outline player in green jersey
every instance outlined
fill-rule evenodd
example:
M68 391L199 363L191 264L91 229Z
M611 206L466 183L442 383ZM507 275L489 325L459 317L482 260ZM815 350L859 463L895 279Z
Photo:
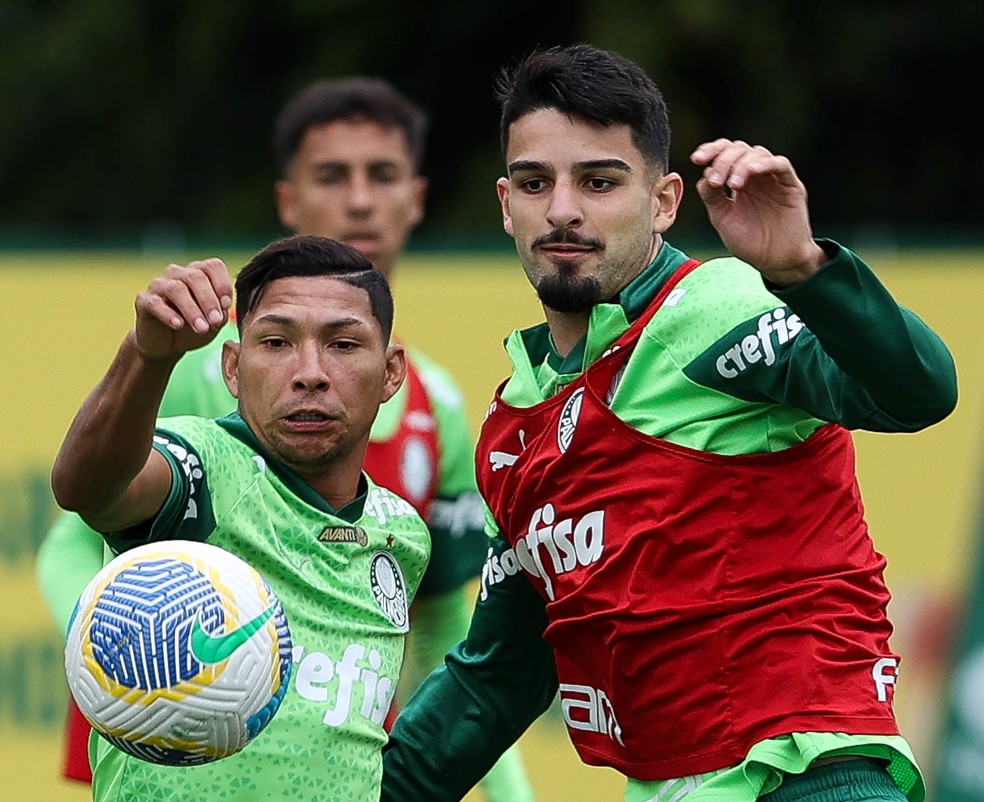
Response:
M384 754L383 802L458 799L475 775L543 711L558 691L570 736L583 761L615 768L627 778L625 802L880 802L924 799L923 781L891 711L899 658L890 651L884 564L869 538L856 482L850 429L913 432L946 418L956 403L956 374L947 348L921 320L898 305L860 258L835 242L813 238L804 186L786 157L727 138L701 144L690 157L702 170L697 191L730 256L699 264L663 240L681 203L683 180L668 168L670 129L661 93L638 65L614 53L581 44L536 52L504 75L498 87L507 175L497 185L505 228L543 305L546 323L511 335L506 345L514 370L489 407L476 452L479 487L488 505L493 548L468 637L423 684L396 722Z
M427 183L422 173L427 124L424 113L387 82L377 78L355 77L318 81L300 90L284 105L274 124L273 149L280 177L273 190L280 221L294 233L323 235L344 241L364 254L390 281L411 232L423 217ZM424 390L422 404L415 402L410 380L380 410L372 429L366 469L378 482L426 508L434 552L416 600L404 681L407 690L441 663L444 653L465 635L474 601L470 583L478 576L488 545L482 533L484 511L475 487L472 438L461 391L450 372L407 343L410 370ZM79 592L103 563L102 539L72 514L59 517L41 548L37 563L40 583L60 631L64 632ZM231 324L206 346L185 356L175 369L162 406L162 415L189 414L215 418L232 410L233 404L218 369L223 341L236 338ZM517 748L509 750L482 781L481 789L488 802L529 802L534 796ZM68 742L67 775L85 779L88 772L83 753ZM382 476L381 463L394 467ZM432 439L434 447L419 447ZM424 422L415 431L412 422Z
M136 321L108 371L83 404L67 434L52 471L52 484L59 506L78 512L117 552L143 542L176 538L209 541L243 557L263 574L280 598L291 625L295 666L290 688L274 721L243 752L205 766L184 768L155 765L123 754L101 738L93 741L93 792L96 800L374 799L378 793L385 718L399 676L409 611L431 551L426 525L411 504L375 484L362 470L370 429L380 404L392 397L406 376L403 348L389 343L394 308L385 278L355 249L323 237L294 237L268 245L240 271L235 284L239 342L224 344L222 378L237 401L237 412L221 419L156 417L168 378L182 355L208 344L224 324L234 293L226 266L217 258L169 268L136 298ZM395 579L396 594L381 594L372 580L382 561ZM322 541L319 535L329 528L358 535Z

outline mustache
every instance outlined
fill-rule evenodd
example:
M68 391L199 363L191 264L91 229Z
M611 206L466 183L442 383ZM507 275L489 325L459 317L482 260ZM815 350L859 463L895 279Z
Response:
M535 239L532 243L532 247L535 248L546 245L563 244L568 244L599 249L603 248L602 242L596 238L592 237L584 237L575 231L568 229L553 229L553 230Z

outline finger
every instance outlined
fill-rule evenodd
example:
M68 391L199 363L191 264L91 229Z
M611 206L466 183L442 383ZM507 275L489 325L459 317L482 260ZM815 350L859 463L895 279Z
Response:
M690 158L693 163L699 165L705 165L709 163L725 148L732 143L731 139L719 138L711 142L705 142L698 146L691 154Z
M135 306L138 318L152 317L170 329L177 331L184 327L186 322L182 314L173 306L158 292L154 289L153 282L151 287L137 295Z
M164 276L156 279L151 283L148 291L162 298L166 304L173 308L185 323L189 324L194 331L201 334L207 332L209 328L207 317L208 311L219 306L218 301L211 292L210 286L203 274L196 270L172 264L166 270ZM207 298L212 294L211 301Z
M202 271L206 273L212 286L214 294L218 299L222 310L228 310L233 304L233 283L228 268L222 259L212 257L192 264L199 266Z
M791 186L796 184L798 180L790 161L784 156L774 155L766 149L761 147L755 147L739 157L731 167L731 171L727 179L727 185L736 190L743 188L750 181L762 176L767 176L774 181Z
M735 166L741 162L752 150L751 146L741 141L729 141L718 149L715 156L704 166L703 177L712 187L722 187L731 186L731 180L734 174Z
M226 315L220 296L223 290L217 290L213 283L213 273L221 280L220 260L195 261L184 267L173 265L167 268L164 279L175 282L169 289L171 302L188 317L188 321L197 333L205 333L211 327L217 327L225 323ZM195 308L187 305L186 296L182 291L182 285L186 288L187 294Z

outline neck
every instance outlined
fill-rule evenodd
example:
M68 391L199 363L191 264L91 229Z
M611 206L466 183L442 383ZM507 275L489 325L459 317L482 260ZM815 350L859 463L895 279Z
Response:
M554 346L561 357L566 357L580 340L586 336L591 312L563 313L544 306L544 312Z

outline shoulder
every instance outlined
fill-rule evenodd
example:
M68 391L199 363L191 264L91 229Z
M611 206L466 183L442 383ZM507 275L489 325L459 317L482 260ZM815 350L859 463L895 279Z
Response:
M375 483L372 478L367 476L368 488L363 513L363 519L369 519L368 523L383 527L417 531L428 533L427 525L415 507L408 501L394 492Z
M664 346L672 350L678 359L689 360L720 339L785 304L768 290L759 272L746 263L731 257L723 257L704 262L682 279L647 326L646 333L649 338L662 342Z
M215 424L214 420L194 415L182 415L160 418L157 422L157 434L164 438L171 435L181 439L192 441L206 441L222 433L221 428Z
M158 419L153 442L155 448L183 464L190 459L199 466L213 463L218 459L228 461L230 451L237 450L237 441L233 438L213 419L189 415Z
M718 257L701 263L681 280L677 288L682 294L693 295L693 303L705 306L724 306L734 309L738 315L743 308L753 310L776 303L776 298L767 288L760 273L750 265L733 257Z
M412 346L406 346L407 353L412 367L420 379L430 399L438 406L454 408L462 408L464 404L463 394L457 382L449 370L418 349Z

